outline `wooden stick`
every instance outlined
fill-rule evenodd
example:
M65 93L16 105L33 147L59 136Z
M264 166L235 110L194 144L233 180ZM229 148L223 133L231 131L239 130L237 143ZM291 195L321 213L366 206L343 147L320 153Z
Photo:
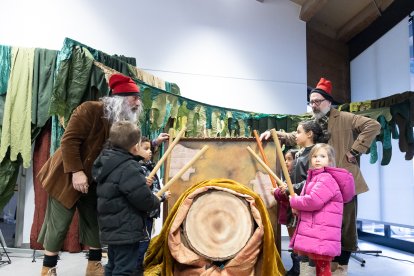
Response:
M271 133L275 144L278 157L280 161L283 173L287 183L288 191L289 189L289 193L292 197L295 193L294 192L292 183L287 168L283 154L277 133L275 129L271 129Z
M160 197L161 197L164 192L168 190L170 186L186 172L195 161L200 158L203 153L208 149L208 145L204 145L202 149L183 167L180 170L176 175L164 185L160 191L158 191L156 195Z
M164 171L164 183L168 182L170 169L171 155L169 155L165 162ZM175 129L171 128L169 130L169 141L168 145L171 145L173 140L173 136L174 130Z
M174 147L178 142L180 139L184 134L186 130L186 129L184 126L183 128L178 134L175 138L171 145L169 145L166 151L157 163L153 169L148 176L148 178L153 178L165 160L171 152Z
M269 163L263 149L262 143L258 134L257 130L253 130L254 136L255 136L258 147L263 161L268 167L269 165ZM275 188L277 187L277 183L275 179L269 174L269 175L273 188Z
M283 186L284 183L279 179L276 175L261 159L250 147L251 146L247 146L247 149L253 156L262 166L267 172L270 175L274 178L279 186Z

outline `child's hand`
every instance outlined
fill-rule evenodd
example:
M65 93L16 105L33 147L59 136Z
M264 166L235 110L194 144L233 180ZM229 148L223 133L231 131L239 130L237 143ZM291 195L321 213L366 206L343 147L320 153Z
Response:
M297 209L293 209L292 207L292 214L296 216L300 213L299 212Z
M289 199L292 197L298 196L297 195L295 192L293 195L289 195Z
M171 197L171 193L169 190L165 192L164 195L165 199L167 200Z
M150 178L146 177L146 183L149 188L153 183L154 179L155 178Z

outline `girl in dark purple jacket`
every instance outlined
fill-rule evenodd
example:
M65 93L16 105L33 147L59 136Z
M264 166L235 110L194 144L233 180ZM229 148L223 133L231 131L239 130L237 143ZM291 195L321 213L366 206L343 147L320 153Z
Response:
M294 212L298 212L298 224L291 240L290 245L299 255L306 255L316 263L316 275L331 275L330 267L330 263L333 258L341 254L341 229L343 210L343 204L351 200L355 194L355 188L353 176L347 170L339 168L335 168L335 161L334 150L330 145L321 143L315 145L312 149L309 155L310 167L306 183L303 188L300 196L290 196L290 204Z

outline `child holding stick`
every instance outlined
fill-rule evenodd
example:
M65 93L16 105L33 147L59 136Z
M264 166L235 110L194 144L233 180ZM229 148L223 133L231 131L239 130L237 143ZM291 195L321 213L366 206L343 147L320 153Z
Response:
M289 161L289 156L285 156L287 166L288 162L293 164L293 168L291 168L291 173L290 173L294 191L296 194L300 194L306 181L309 164L309 153L316 143L329 141L327 136L323 133L322 128L314 121L311 120L307 121L303 121L299 123L297 129L296 142L300 149L296 154L295 161L294 163ZM296 276L300 274L300 266L301 258L294 252L291 253L292 263L292 268L287 272L286 276ZM289 192L286 186L274 189L273 192L275 199L279 202L283 202L288 203ZM292 213L289 206L287 216L287 225L289 237L292 237L296 226L296 218ZM305 257L302 266L304 270L308 261Z
M285 192L287 188L285 187L282 189L278 188L274 188L272 192L275 198L280 205L279 209L279 213L278 222L287 226L288 233L291 238L296 228L292 227L294 218L292 215L291 209L289 205L289 199ZM285 154L285 162L286 166L291 178L292 178L292 174L294 169L295 163L295 156L298 150L294 149L289 149Z
M141 144L141 148L139 154L143 159L139 162L144 172L147 178L156 165L152 161L152 153L150 140L146 137L142 137ZM149 213L145 220L145 224L146 230L151 239L151 237L154 221L156 218L160 217L161 209L157 208ZM144 271L143 267L143 263L144 257L149 245L150 240L149 239L141 241L139 247L139 251L137 263L137 271ZM147 179L147 184L154 195L161 189L160 181L156 173L152 179ZM166 201L171 195L171 191L166 191L161 197L161 202Z

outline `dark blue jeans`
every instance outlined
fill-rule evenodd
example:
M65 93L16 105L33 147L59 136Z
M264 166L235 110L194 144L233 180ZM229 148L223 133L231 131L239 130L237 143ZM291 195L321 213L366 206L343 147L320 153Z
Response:
M149 245L150 241L153 223L153 219L152 218L149 218L145 219L145 224L147 231L149 239L144 241L140 241L139 244L138 254L137 263L136 262L137 266L136 267L138 271L143 271L143 265L144 257Z
M112 276L131 275L136 269L136 257L139 251L139 243L123 245L108 245L108 262L105 268L105 276Z

